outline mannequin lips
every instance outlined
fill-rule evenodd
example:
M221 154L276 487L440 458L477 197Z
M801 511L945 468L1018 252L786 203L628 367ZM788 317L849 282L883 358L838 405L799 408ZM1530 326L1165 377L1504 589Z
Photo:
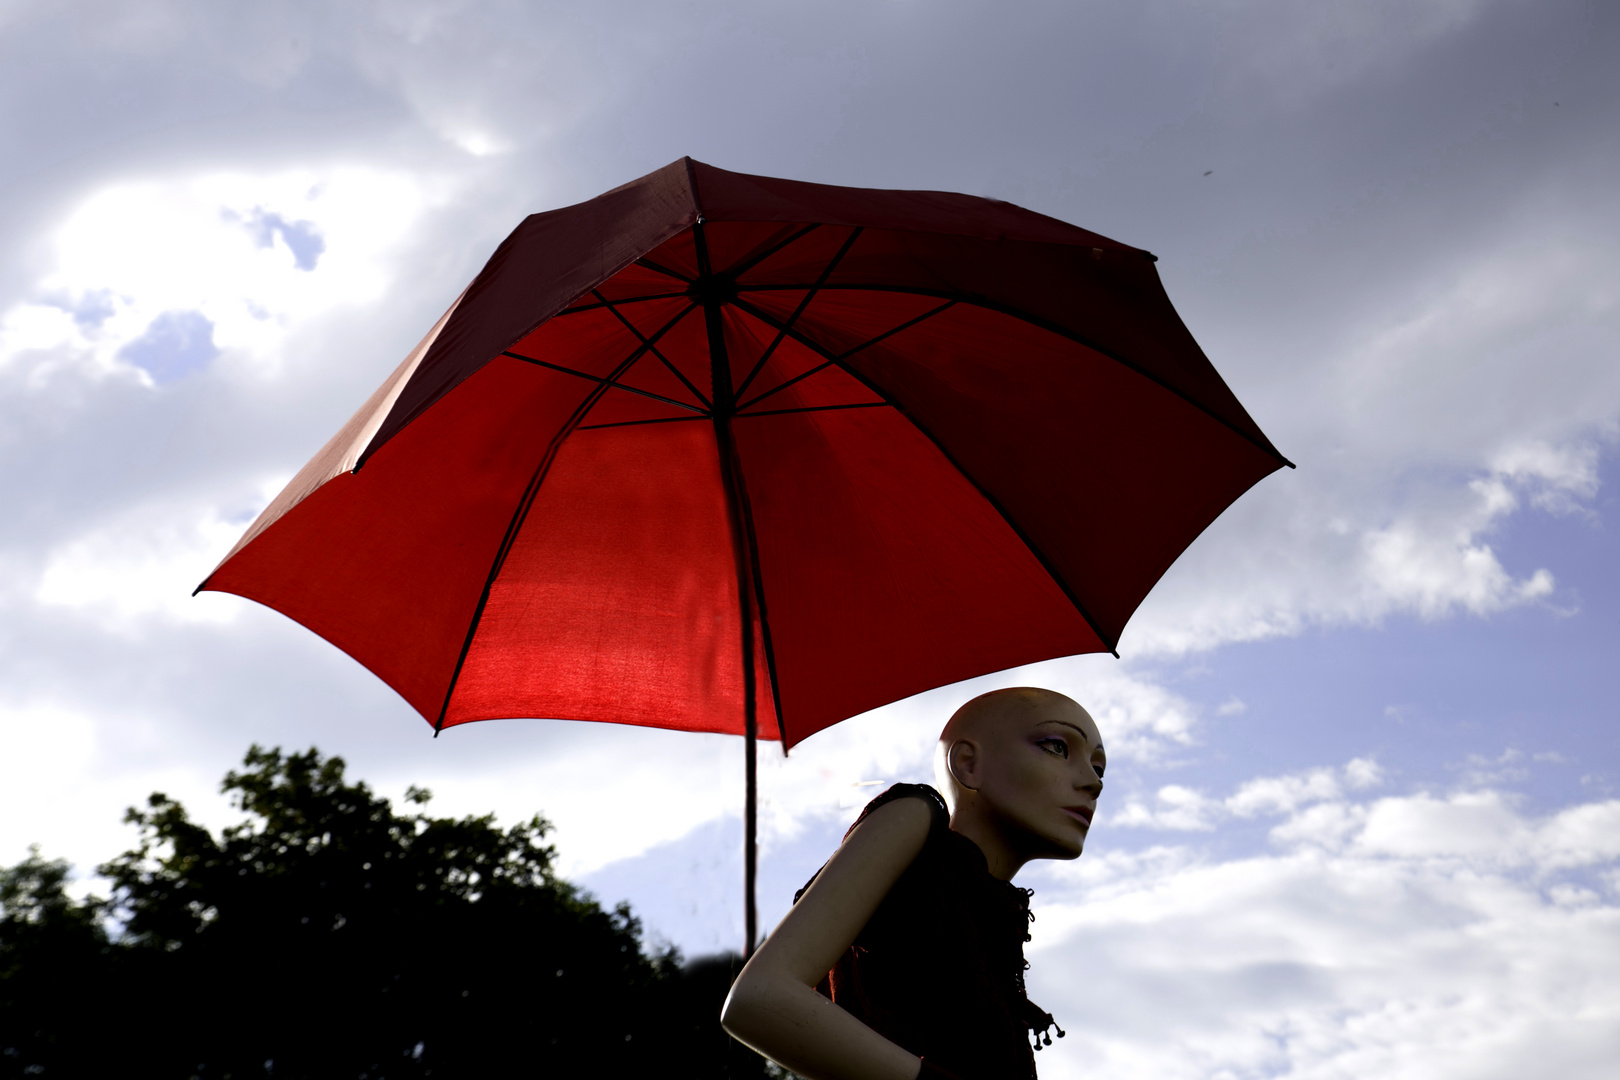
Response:
M1091 823L1094 815L1094 807L1088 806L1075 806L1073 807L1063 807L1065 812L1079 819L1088 829Z

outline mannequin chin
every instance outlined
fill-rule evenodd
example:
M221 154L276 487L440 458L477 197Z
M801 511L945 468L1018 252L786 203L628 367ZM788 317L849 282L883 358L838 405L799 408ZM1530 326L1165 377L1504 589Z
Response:
M1050 690L1024 687L989 692L966 703L954 714L941 733L935 760L936 781L951 810L951 828L973 840L983 850L992 875L1008 881L1031 859L1075 859L1081 854L1100 792L1106 757L1096 724L1086 710L1070 698Z

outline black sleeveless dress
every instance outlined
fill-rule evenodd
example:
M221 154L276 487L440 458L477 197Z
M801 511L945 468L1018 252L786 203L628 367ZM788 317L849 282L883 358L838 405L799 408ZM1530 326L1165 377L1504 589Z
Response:
M927 842L817 990L891 1041L965 1080L1026 1080L1036 1075L1032 1050L1052 1041L1047 1029L1056 1027L1051 1015L1029 1001L1025 993L1023 944L1030 939L1029 891L994 878L978 845L950 829L948 809L939 793L928 785L896 784L867 805L850 832L877 808L899 798L922 798L930 807L933 819Z

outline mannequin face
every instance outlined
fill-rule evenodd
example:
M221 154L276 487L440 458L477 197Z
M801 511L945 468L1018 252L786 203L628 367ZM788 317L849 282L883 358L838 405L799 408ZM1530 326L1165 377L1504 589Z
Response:
M945 764L956 789L952 823L981 844L996 871L999 865L1012 869L1033 858L1074 859L1081 854L1101 789L1106 757L1095 722L1075 701L1046 690L1007 691L1009 698L963 727L948 743Z

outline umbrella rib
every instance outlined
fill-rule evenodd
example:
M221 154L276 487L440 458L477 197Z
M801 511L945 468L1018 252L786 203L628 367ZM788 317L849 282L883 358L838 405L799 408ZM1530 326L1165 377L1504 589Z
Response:
M788 328L794 325L863 231L863 227L855 227L839 249L823 269L815 283L801 300L787 321ZM743 395L786 336L786 328L778 331L776 336L736 390L734 396L739 398Z
M654 418L596 424L580 424L576 430L590 430L678 422L685 422L710 418L710 414L706 413L700 415Z
M821 406L815 406L735 414L740 418L775 416L791 414L883 407L894 407L892 402L886 401L854 403Z
M435 737L442 731L455 690L496 580L504 566L504 562L563 443L611 386L612 380L626 371L651 347L645 344L637 347L613 372L607 381L587 376L597 383L576 408L564 425L555 433L530 480L497 550L473 614L446 691L439 715L434 725ZM650 340L657 341L698 305L690 304L655 333Z
M856 346L840 354L839 359L845 359L883 340L924 321L946 310L955 304L956 300L949 300L944 303ZM784 382L738 406L739 410L745 409L821 371L838 361L830 360Z
M692 283L694 279L688 276L668 268L645 257L635 260L636 264L681 281L688 284Z
M731 268L726 272L733 277L744 272L784 249L804 236L821 227L821 223L810 223L779 243L757 254L743 263ZM689 284L693 283L695 279L658 263L646 257L636 259L636 264Z
M1188 394L1122 356L1068 329L1008 305L996 303L981 297L954 296L946 291L877 284L843 283L825 286L825 291L864 291L897 293L935 297L952 300L1004 314L1084 346L1145 378L1184 401L1289 468L1297 467L1263 438L1257 438L1218 414ZM796 287L789 285L750 286L749 292L787 291Z
M779 243L726 270L725 274L733 279L751 269L760 263L783 250L798 240L821 227L823 223L810 223Z
M604 307L657 300L682 298L687 295L686 290L676 292L648 294L628 297L610 301L604 299L599 303L575 305L558 312L553 318L599 310ZM593 296L597 290L592 290Z
M702 404L705 410L713 409L711 403L698 389L660 350L648 343L646 337L618 310L614 302L608 301L597 289L591 291L625 327L641 341L648 344L652 352Z
M626 369L620 369L612 376L604 378L506 350L501 355L535 365L598 383L608 388L615 388L677 406L691 411L701 416L709 415L707 410L681 401L614 381ZM643 339L643 346L636 354L637 358L653 347Z
M921 434L931 442L964 479L971 484L1027 547L1108 651L1118 658L1117 643L1109 638L1071 588L1045 553L1027 534L995 497L960 463L934 434L888 394L857 371L843 364L840 357L795 329L789 333L807 347L833 362L893 408ZM767 323L777 326L778 320L740 299L736 303Z

